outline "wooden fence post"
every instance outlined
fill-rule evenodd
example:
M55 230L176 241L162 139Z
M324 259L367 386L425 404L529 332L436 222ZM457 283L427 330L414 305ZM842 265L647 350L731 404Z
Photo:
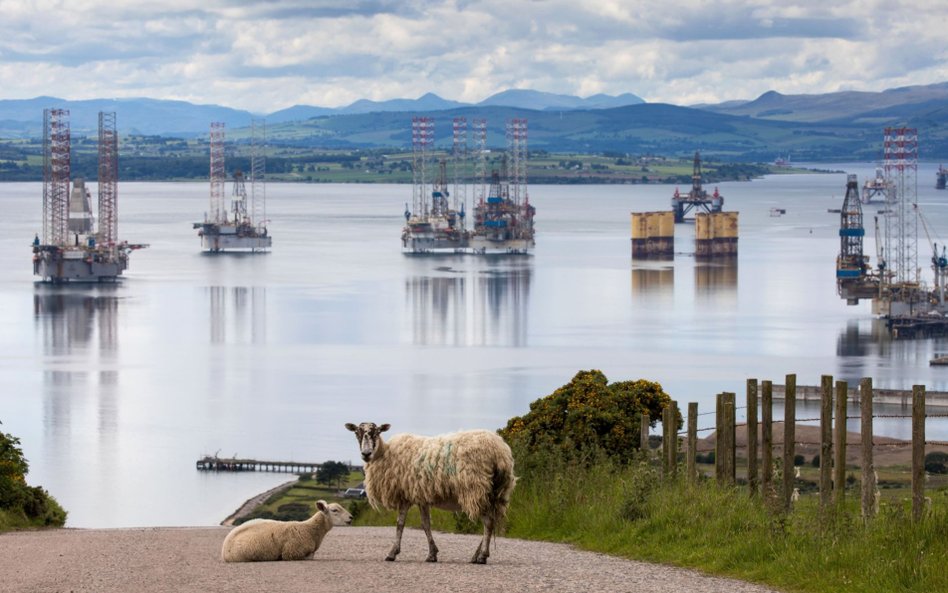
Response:
M783 454L783 485L782 498L783 506L786 511L790 511L794 486L795 474L794 468L795 464L795 422L796 400L796 374L787 374L785 381L785 395Z
M670 478L675 478L677 471L677 412L678 410L677 403L673 399L664 410L663 417L663 450L666 476Z
M686 465L688 482L695 483L697 479L696 460L697 430L698 402L689 402L688 407L688 426L687 430L688 434L687 457L687 461Z
M758 384L757 379L747 379L747 411L746 416L747 420L746 424L747 442L747 460L748 464L747 473L749 491L751 496L756 495L759 481L758 476L757 420L758 410L757 400L758 392Z
M873 391L871 378L863 378L860 383L862 467L861 509L864 520L870 520L875 514L875 503L876 483L873 462Z
M835 420L835 457L833 465L834 471L834 496L837 509L841 511L845 499L846 477L847 433L847 423L848 383L844 381L837 381L836 385Z
M715 435L715 477L718 484L720 485L724 483L724 472L723 468L724 458L723 447L724 431L723 392L716 395L716 407L715 420L716 424Z
M669 413L670 405L662 409L662 446L661 450L662 470L662 475L667 478L670 470L668 462L669 457L668 452L670 445L670 430Z
M916 522L921 520L924 510L924 494L925 472L924 464L925 450L925 430L926 412L925 408L926 388L922 385L914 385L913 390L912 417L912 488L913 496L912 500L913 518Z
M821 431L820 446L820 505L821 511L825 511L830 504L832 496L832 451L833 377L829 375L823 375L821 379L821 403L820 426Z
M648 413L642 413L640 416L640 450L648 456L650 452L649 441L649 427L650 421Z
M722 451L724 458L723 470L725 483L730 486L734 486L736 479L736 394L731 392L723 393L724 429Z
M761 430L762 449L761 454L761 490L763 496L770 496L773 489L773 447L772 400L772 380L763 380L761 386L761 419L762 423Z

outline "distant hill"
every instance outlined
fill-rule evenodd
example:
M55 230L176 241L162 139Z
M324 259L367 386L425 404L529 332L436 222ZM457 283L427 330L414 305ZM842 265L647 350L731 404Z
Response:
M700 106L705 110L732 115L744 115L761 119L810 122L853 119L885 109L897 108L903 116L915 112L917 107L929 106L934 102L948 102L948 82L933 85L904 87L878 92L845 91L818 95L784 95L774 91L769 91L752 101L734 104L734 102Z
M270 143L302 148L410 148L412 115L431 116L435 121L436 147L448 148L452 140L452 117L481 118L488 121L488 148L505 147L504 122L512 117L528 118L530 150L676 155L700 150L718 159L766 162L789 154L793 160L879 160L884 127L904 124L919 129L919 154L922 159L948 159L948 82L934 85L898 88L877 93L844 92L821 95L784 95L771 91L756 99L690 107L646 103L634 95L577 97L525 90L503 91L475 105L446 100L430 92L416 99L360 100L339 109L299 105L266 115ZM147 99L65 101L50 97L0 101L0 139L41 136L43 107L70 108L73 134L94 134L99 110L118 111L119 133L187 137L204 137L211 121L224 121L228 127L227 138L238 142L247 136L252 113L223 107Z
M210 123L216 121L224 122L228 128L247 127L254 116L251 112L213 105L196 105L189 102L148 99L101 99L74 101L45 96L23 100L0 100L0 137L36 137L42 134L42 116L44 108L64 108L70 110L71 129L77 133L84 134L96 131L99 111L117 111L121 133L193 137L206 134ZM416 112L421 114L475 105L444 99L433 93L428 93L416 99L395 99L384 101L358 100L346 106L337 108L297 105L265 115L255 115L265 118L270 125L306 120L317 117L388 112ZM628 93L616 97L600 94L585 99L578 97L533 91L516 90L499 93L478 104L486 106L499 105L529 109L600 109L644 102L639 98Z
M51 97L39 97L25 100L0 100L0 123L18 124L22 134L36 137L42 134L43 110L47 108L62 108L70 110L70 127L73 132L82 134L96 132L98 124L98 112L103 111L116 111L119 129L122 134L135 133L149 135L191 136L207 132L210 121L224 121L228 127L248 126L253 116L250 112L214 105L197 105L182 101L160 100L143 98L131 99L99 99L72 101Z
M504 125L506 120L516 117L528 118L530 150L672 154L701 150L727 156L769 162L776 156L776 147L798 146L809 141L800 133L811 130L815 133L833 135L811 153L815 157L827 157L833 153L850 154L865 147L875 130L868 131L848 126L803 126L790 122L760 120L671 105L646 103L609 109L563 111L541 111L502 106L466 107L435 113L434 146L443 150L451 147L452 131L451 121L454 117L485 118L488 126L488 147L505 146ZM341 148L406 147L411 145L411 114L400 112L378 112L367 114L341 115L270 127L271 138L297 146L319 146Z
M554 94L531 90L513 89L494 94L476 105L481 106L504 106L535 110L565 110L604 109L645 103L643 99L631 93L627 93L617 96L598 94L585 98L569 95Z

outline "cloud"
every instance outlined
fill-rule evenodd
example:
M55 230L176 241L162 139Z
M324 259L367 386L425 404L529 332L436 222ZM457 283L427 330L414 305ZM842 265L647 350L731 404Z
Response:
M943 40L948 12L924 0L846 0L842 2L754 0L596 0L580 3L570 0L220 0L112 1L0 0L0 85L5 99L52 95L74 98L148 96L221 104L265 113L295 104L344 105L363 97L375 100L419 96L430 91L450 99L474 102L507 88L526 88L566 94L635 93L649 100L682 104L752 98L771 89L786 93L820 93L843 89L874 90L948 80L948 47Z

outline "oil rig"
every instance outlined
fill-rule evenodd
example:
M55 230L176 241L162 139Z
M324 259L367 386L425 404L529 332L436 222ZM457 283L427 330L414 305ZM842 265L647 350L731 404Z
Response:
M944 165L940 165L936 173L936 183L935 188L942 190L946 189L946 185L948 185L948 169L945 168Z
M198 230L203 250L214 253L229 251L262 252L270 249L273 242L266 225L265 153L266 123L252 121L251 126L251 156L250 191L248 195L243 171L234 172L230 209L225 208L224 189L226 176L224 147L225 127L223 123L215 122L210 125L210 209L205 214L204 221L193 223L193 228Z
M724 199L716 188L710 196L703 188L700 155L697 150L694 155L692 181L692 188L687 194L683 195L676 189L671 200L671 208L674 214L674 223L681 223L685 220L685 216L693 209L702 210L706 213L716 213L722 210Z
M413 208L407 206L404 214L406 221L401 238L404 252L412 254L438 253L495 254L529 254L534 246L534 223L535 207L530 204L527 188L527 120L518 118L508 120L505 126L507 149L504 159L503 171L492 171L490 185L486 183L487 160L487 120L477 119L473 121L474 152L472 158L467 139L467 122L465 118L455 118L453 124L452 166L453 180L453 193L448 191L446 159L440 160L438 180L429 187L427 180L430 159L428 155L434 139L434 127L432 118L418 117L412 119L413 155ZM466 227L467 173L470 169L473 188L473 221L470 229Z
M888 194L893 191L892 186L892 181L886 177L883 167L876 167L874 178L866 180L863 186L862 193L860 200L865 204L888 201Z
M45 109L44 113L43 210L43 224L42 239L37 233L33 242L33 273L45 282L114 282L128 266L129 252L148 246L118 241L118 138L115 112L100 112L98 126L98 198L97 219L92 212L92 198L82 179L70 180L70 157L71 139L68 109Z
M454 181L453 192L448 189L446 159L440 159L438 179L429 186L428 175L430 160L430 150L434 140L434 119L429 117L414 117L412 121L412 159L413 189L412 208L406 207L404 215L406 223L402 233L403 250L407 253L464 253L468 247L469 233L466 229L465 200L459 198L459 193L465 189L459 182L462 168L466 160L466 119L455 118L453 127L452 170Z
M856 305L862 299L871 299L874 313L884 318L893 338L907 338L948 334L948 305L945 301L945 285L948 263L944 244L940 248L933 240L926 221L917 203L918 137L916 128L886 128L884 144L885 157L884 166L886 189L885 209L879 211L883 218L884 235L880 237L879 218L875 217L876 267L870 266L869 259L863 252L864 225L856 175L848 175L846 193L840 215L840 250L837 260L836 273L838 294L850 305ZM934 286L929 286L921 281L918 263L918 225L921 221L932 254L931 263L934 274Z
M486 197L481 192L477 197L477 203L474 208L474 226L471 238L471 248L474 254L528 254L535 245L534 236L534 224L535 208L530 204L527 188L527 119L515 118L506 122L507 153L504 163L505 174L503 178L499 172L493 170L489 190Z

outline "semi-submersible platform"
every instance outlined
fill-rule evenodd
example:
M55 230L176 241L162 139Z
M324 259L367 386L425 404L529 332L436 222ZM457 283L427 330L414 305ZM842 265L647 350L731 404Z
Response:
M431 158L429 154L434 141L434 123L432 118L417 117L412 119L413 195L411 208L406 203L405 222L401 235L403 251L408 254L430 254L459 253L487 255L496 254L529 254L535 245L534 234L535 207L530 204L527 188L527 120L516 118L506 122L507 151L504 155L502 171L492 170L489 185L486 177L488 153L486 120L473 120L473 152L467 143L467 119L458 117L453 120L453 143L451 152L453 191L448 190L447 159L443 158L438 161L438 175L432 184L428 182ZM469 184L473 191L473 219L469 229L466 206Z
M97 185L98 193L97 217L93 215L92 198L82 179L71 180L69 110L48 108L44 111L43 222L42 238L37 232L32 245L34 274L46 282L115 282L127 268L130 252L148 246L143 244L132 244L118 239L118 138L115 112L99 112Z
M230 251L261 252L269 250L272 245L272 238L269 234L266 224L265 147L265 123L254 121L251 125L251 156L250 189L248 193L243 171L234 171L230 208L225 208L225 160L224 145L225 127L223 123L215 122L210 125L210 206L202 222L193 223L193 228L198 230L203 250L214 253Z

